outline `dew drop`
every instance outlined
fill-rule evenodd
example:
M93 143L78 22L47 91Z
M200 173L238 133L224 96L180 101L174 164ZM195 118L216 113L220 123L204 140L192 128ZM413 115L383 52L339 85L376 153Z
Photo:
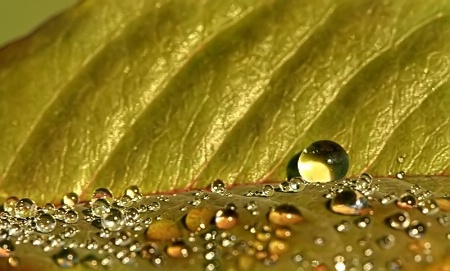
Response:
M215 179L211 184L211 190L214 194L215 193L222 195L226 192L226 187L225 183L221 180L219 179Z
M78 213L74 210L68 210L64 216L64 222L68 224L73 224L77 222L79 218L79 217Z
M337 193L335 197L331 200L330 207L332 211L339 214L348 215L365 215L372 214L373 210L366 197L365 197L358 191L345 188L341 192Z
M389 194L383 196L380 200L381 204L385 205L395 202L397 200L397 196L393 193L389 193Z
M13 243L9 240L3 240L1 241L0 242L0 250L1 254L8 256L9 256L9 254L15 251L15 247Z
M284 226L288 226L296 224L302 221L303 217L301 213L295 206L288 204L282 204L270 210L268 214L268 220L272 223L276 225Z
M413 220L409 226L408 226L406 230L408 234L411 238L419 239L423 237L425 237L424 236L426 232L426 225L416 220L414 222Z
M139 187L135 185L133 185L125 189L124 194L124 195L128 196L131 200L135 202L141 200L143 196Z
M401 164L402 163L403 163L405 159L405 155L402 155L397 157L397 162Z
M271 185L267 184L266 186L265 184L262 191L264 196L269 197L273 196L274 192L274 187Z
M406 209L410 209L416 207L417 203L417 201L416 197L412 194L408 193L403 193L397 201L397 205L399 208Z
M150 259L160 255L161 253L159 248L157 244L152 242L148 242L143 244L139 252L139 255L144 259Z
M14 208L14 213L17 218L21 218L25 219L25 218L34 216L36 214L37 210L37 206L34 201L28 198L24 198L19 200L16 204Z
M217 228L220 229L226 230L230 229L234 227L238 224L238 214L235 210L227 208L226 209L222 209L217 211L215 215L214 221Z
M65 248L60 250L57 254L53 255L53 258L55 262L59 267L64 268L72 268L76 266L79 262L79 257L75 250L74 250L70 248Z
M110 211L107 216L103 217L101 221L102 227L103 227L111 231L117 231L121 229L123 227L124 223L123 215L122 211L116 208L111 208Z
M54 217L50 214L45 213L40 215L36 218L36 228L39 232L46 233L52 232L55 229L56 225L56 221Z
M365 216L361 216L363 217L358 218L355 220L355 224L356 224L358 228L364 228L368 227L368 226L371 222L371 221L370 217Z
M386 219L386 223L392 228L395 229L402 230L408 227L411 221L410 222L410 217L408 213L406 212L398 212L390 216Z
M288 164L287 174L288 172L288 179L300 176L307 182L328 182L343 178L347 173L349 165L349 159L347 153L340 145L335 142L327 140L321 140L313 143L302 151L301 153L294 156ZM297 163L293 162L297 159ZM292 166L296 166L296 168L292 168Z
M107 216L109 214L110 210L110 204L106 199L102 198L96 198L91 202L91 206L92 214L97 217L103 218Z
M274 233L277 238L282 239L287 239L291 237L292 237L292 231L287 227L279 227L275 229Z
M132 240L132 238L131 233L130 233L126 231L118 231L115 238L113 238L113 243L117 246L127 246Z
M13 196L6 199L3 205L3 209L10 214L14 215L14 213L15 207L19 200L17 197Z
M400 171L396 173L396 177L399 179L404 179L404 178L406 174L404 171Z
M93 192L92 199L98 199L103 198L101 199L106 199L110 200L113 199L113 195L111 191L107 188L106 188L100 187L102 188L98 188Z
M389 235L384 235L380 237L377 241L378 246L383 249L388 249L394 246L395 244L395 236L391 234L387 234Z
M65 205L72 207L76 205L78 203L79 199L78 195L74 192L67 193L69 194L64 195L61 201L62 204Z
M169 257L176 258L185 258L189 256L189 247L182 241L176 241L166 247L166 253Z
M298 177L294 178L291 178L288 182L288 191L285 192L292 192L296 193L304 190L306 186L305 182L302 178Z
M349 222L345 220L343 220L334 226L337 231L342 233L347 232L350 230L350 226L351 226Z
M54 213L56 209L54 204L52 203L47 203L42 207L42 211L45 213L51 214L55 214Z

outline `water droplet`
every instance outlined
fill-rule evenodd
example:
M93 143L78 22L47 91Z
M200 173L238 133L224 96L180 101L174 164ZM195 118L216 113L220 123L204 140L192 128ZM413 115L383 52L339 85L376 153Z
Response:
M394 246L395 244L395 236L391 234L387 234L389 235L384 235L380 237L377 241L377 245L378 244L380 248L387 249L388 249Z
M450 215L446 214L445 214L441 216L437 219L440 225L445 226L450 226Z
M77 204L79 200L78 196L75 192L71 192L65 195L64 196L61 201L62 204L65 205L72 207L76 205Z
M102 227L103 227L111 231L117 231L121 229L123 227L124 223L123 215L122 211L116 208L111 208L110 211L107 216L103 217L101 221Z
M335 265L333 266L335 266L335 270L338 271L344 271L346 270L346 266L345 259L343 256L339 255L334 258Z
M64 216L64 222L70 224L76 223L77 222L79 217L78 213L74 210L68 210Z
M189 247L182 241L176 241L166 247L166 253L169 257L176 258L185 258L189 256Z
M91 206L92 214L97 217L104 218L109 214L110 210L110 204L106 199L102 198L96 198L98 199L94 199L91 203Z
M13 196L6 199L3 205L4 212L5 211L9 213L9 214L14 215L14 213L15 207L19 200L17 197Z
M413 220L409 226L408 226L406 230L408 234L411 238L419 239L423 237L425 235L426 231L426 225L416 220L414 222Z
M397 162L401 164L402 163L403 163L405 159L405 155L402 155L397 157Z
M33 200L27 198L23 198L18 201L15 206L14 211L15 216L19 218L23 218L31 217L35 215L37 211L37 206Z
M92 199L106 199L110 200L113 199L113 195L111 191L107 188L98 188L93 192Z
M215 179L211 184L211 190L214 194L215 193L223 195L226 191L226 187L225 183L221 180L219 179Z
M124 194L124 195L128 196L131 200L135 202L141 200L143 196L139 187L135 185L133 185L125 189Z
M277 239L270 241L268 245L268 249L269 253L277 255L280 255L286 253L288 249L288 245L284 242L280 240L275 240Z
M56 225L56 221L54 217L50 214L45 213L40 215L36 218L36 228L39 232L46 233L52 232L55 229Z
M173 239L175 239L181 237L181 232L177 224L177 223L172 220L167 219L164 219L156 221L150 225L146 232L146 236L147 240L160 241L167 241Z
M236 211L232 209L226 208L224 209L218 210L215 215L214 221L217 228L221 229L226 230L230 229L236 226L238 222L238 215Z
M299 177L295 177L297 178L291 178L288 182L288 191L284 191L287 192L291 192L296 193L304 190L306 186L306 185L305 181L301 178Z
M184 224L188 230L189 229L192 232L196 232L204 230L208 228L216 212L213 208L195 208L190 210L186 215L184 219Z
M313 143L305 149L299 154L295 155L288 164L287 174L289 179L300 176L307 182L328 182L343 178L347 173L349 165L349 159L347 153L340 145L335 142L327 140L322 140ZM293 161L297 159L297 164Z
M56 212L55 210L54 216L57 220L64 221L65 217L65 215L67 211L64 207L59 207L61 208L56 209Z
M10 253L14 252L15 251L15 247L13 243L9 240L3 240L1 241L0 242L0 253L1 255L5 255L6 257L10 255Z
M126 231L118 231L115 238L113 238L113 243L118 246L127 246L132 240L131 233L130 233Z
M76 266L79 262L79 257L75 250L74 250L70 248L66 248L61 250L56 254L52 256L55 262L59 267L64 268L72 268Z
M348 215L365 215L372 214L373 210L367 199L358 191L353 190L345 188L341 192L337 193L335 197L331 200L330 207L332 211L339 214Z
M348 232L350 230L350 226L351 226L349 222L345 220L342 220L342 221L335 225L335 229L339 232Z
M162 205L158 202L157 201L150 203L148 207L148 210L151 211L155 212L159 210L161 206Z
M19 267L20 263L20 261L18 257L14 256L9 256L8 259L8 265L13 268L15 268Z
M152 242L148 242L143 244L139 252L139 255L144 259L150 259L160 255L161 253L159 248L157 244Z
M402 230L408 227L410 223L410 217L408 213L406 212L398 212L390 216L386 219L387 224L392 228L395 229Z
M86 267L94 270L98 270L100 268L101 264L100 259L99 259L95 256L91 254L87 254L81 261L81 263Z
M410 209L416 207L417 203L417 199L416 198L413 194L407 193L404 194L403 193L397 201L397 206L404 209Z
M371 219L369 217L365 216L358 218L355 220L355 224L356 224L358 228L365 228L371 223Z
M273 196L274 192L274 187L271 185L267 184L266 186L265 184L262 191L264 196L269 197Z
M400 172L396 173L396 177L399 179L404 179L406 173L403 171L398 171Z
M313 239L313 243L318 246L324 246L325 244L325 239L321 236L315 236Z
M437 203L434 199L428 199L421 201L418 203L418 207L420 211L424 214L429 215L433 215L439 212L439 207Z
M291 237L292 237L292 231L287 227L279 227L275 229L274 233L277 238L282 239L287 239Z
M302 221L303 217L301 213L298 209L298 208L292 205L288 204L282 204L270 210L268 214L268 219L271 223L282 226L288 226L296 224Z
M395 202L397 200L397 196L393 193L389 193L389 194L383 196L380 201L383 205L389 204Z
M42 211L45 213L51 214L55 214L54 213L56 209L54 204L52 203L47 203L42 207Z

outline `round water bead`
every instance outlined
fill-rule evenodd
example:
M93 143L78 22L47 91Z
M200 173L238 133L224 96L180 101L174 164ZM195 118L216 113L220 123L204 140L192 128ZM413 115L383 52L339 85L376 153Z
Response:
M132 201L137 201L141 200L143 196L139 187L135 185L133 185L124 190L124 194L131 198Z
M176 241L166 247L166 253L169 257L176 258L185 258L189 256L189 247L182 241Z
M416 197L412 194L408 193L403 193L397 201L397 206L404 209L410 209L417 206L417 201Z
M288 226L296 224L302 221L303 217L300 211L295 206L287 204L282 204L272 209L268 214L268 219L271 223L282 226Z
M274 194L274 190L275 191L273 186L268 184L266 185L264 185L262 192L264 196L270 197Z
M389 216L386 220L386 222L391 228L396 229L402 230L408 227L410 223L410 217L408 213L406 212L399 212Z
M17 197L13 196L6 199L3 205L4 212L5 211L9 213L9 214L13 214L14 210L16 205L19 200Z
M333 212L346 215L363 215L372 214L373 210L366 197L358 191L346 188L341 191L342 192L337 193L335 197L331 200L330 207Z
M91 201L91 206L92 214L97 217L103 218L107 216L110 210L110 202L103 198L98 198Z
M52 232L55 229L56 225L56 221L54 217L50 214L45 213L40 215L36 218L36 228L39 232L46 233Z
M76 205L78 203L79 199L78 195L74 192L71 192L65 195L64 196L61 201L62 204L65 205L72 207Z
M102 227L103 227L111 231L117 231L121 229L123 227L124 223L124 216L121 210L120 210L116 208L111 208L109 212L101 221Z
M315 142L293 157L288 164L287 171L287 175L288 179L300 176L307 182L328 182L337 180L343 178L347 173L349 166L349 158L345 150L340 145L335 142L327 140L323 140Z
M98 198L107 199L111 199L113 198L113 194L112 193L108 188L105 188L101 187L103 188L98 188L93 192L92 199L100 199Z
M68 210L64 216L64 222L70 224L76 223L77 222L79 217L78 213L74 210Z
M215 179L211 184L211 192L223 195L226 191L226 187L225 183L221 180L219 179Z
M424 214L429 215L433 215L439 212L439 207L437 203L434 199L428 199L421 201L418 203L418 207L420 211Z
M57 265L62 268L72 268L78 264L79 262L79 257L75 250L74 250L70 248L66 248L61 250L53 256L53 258Z
M37 211L37 206L34 201L28 198L23 198L18 201L15 206L14 211L16 217L20 218L24 218L31 217L35 215Z
M426 231L426 225L423 223L416 220L412 222L411 223L409 227L408 226L406 230L408 234L411 238L419 239L423 237L425 235Z
M216 212L214 220L216 227L220 229L227 230L232 228L237 225L238 221L238 214L235 209L225 208L227 209L223 209Z

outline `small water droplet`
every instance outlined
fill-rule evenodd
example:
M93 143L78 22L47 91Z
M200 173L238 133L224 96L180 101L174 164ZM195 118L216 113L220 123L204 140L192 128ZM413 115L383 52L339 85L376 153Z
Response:
M124 218L123 214L121 210L116 208L111 208L110 211L107 216L103 217L101 221L102 227L103 227L111 231L117 231L121 229L123 227L124 223Z
M279 227L275 229L274 233L277 238L282 239L287 239L291 237L292 237L292 231L287 227Z
M144 259L150 259L160 255L161 253L159 247L156 243L150 242L148 242L143 244L139 252L139 255Z
M273 186L268 184L266 185L264 185L263 190L263 192L262 190L264 196L269 197L273 196L274 192L275 191Z
M408 227L410 223L410 217L408 213L406 212L398 212L394 214L388 217L387 216L386 222L391 228L395 229L402 230Z
M8 212L9 214L14 215L14 213L15 207L19 200L17 197L13 196L8 198L7 198L4 203L3 206L4 211Z
M34 201L28 198L21 198L16 204L14 208L14 213L17 218L21 218L24 219L28 217L31 217L35 215L37 211L37 206Z
M355 220L355 224L356 224L358 228L366 228L370 225L371 221L370 217L365 216L361 216L363 217L358 218Z
M384 205L385 205L395 202L397 200L397 196L393 193L389 193L389 194L383 196L380 200L380 202Z
M347 153L340 145L335 142L327 140L321 140L313 143L302 151L301 153L294 156L289 163L287 171L288 173L288 179L300 176L307 182L328 182L343 178L347 173L349 165L349 159ZM291 161L296 159L298 159L296 170L290 168L296 164ZM295 175L291 173L295 171Z
M185 258L189 256L189 247L182 241L175 241L166 247L166 253L169 257L176 258Z
M405 159L405 155L402 155L397 157L397 162L401 164L403 163Z
M404 171L400 171L396 173L396 177L399 179L404 179L404 178L406 174Z
M365 197L358 191L352 190L347 188L340 191L342 192L337 193L335 197L331 200L330 207L332 211L339 214L348 215L365 215L372 214L373 210L366 197Z
M36 228L39 232L46 233L52 232L55 229L56 225L56 221L54 217L50 214L45 213L40 215L36 218Z
M70 248L64 248L54 255L53 254L53 258L55 262L59 267L64 268L72 268L76 266L79 262L79 257L75 250L74 250Z
M124 194L125 195L127 196L134 202L141 200L143 196L139 187L135 185L133 185L125 189Z
M300 211L295 206L287 204L282 204L270 210L268 214L268 218L271 223L282 226L288 226L296 224L302 221L303 217Z
M409 226L408 226L406 230L408 234L411 238L419 239L423 237L425 237L424 236L426 232L426 225L423 223L416 220L414 222L413 220Z
M224 209L218 210L215 215L214 221L217 228L220 229L226 230L230 229L234 227L238 224L238 215L236 211L232 209L226 208Z
M386 267L387 267L389 271L401 271L403 265L400 259L394 259L386 262Z
M8 259L8 265L13 268L15 268L19 267L20 263L20 261L18 257L14 256L9 256Z
M92 199L104 199L111 200L113 199L113 195L111 191L107 188L105 188L101 187L103 188L98 188L93 192Z
M77 222L79 218L79 217L78 213L74 210L68 210L64 216L64 222L68 224L73 224Z
M119 231L118 233L117 231L116 237L113 238L113 243L117 246L127 246L132 240L132 238L131 233L130 233L127 231Z
M291 178L288 182L288 191L284 191L287 192L295 193L303 191L305 189L306 185L305 181L301 178L299 177L295 177L297 178Z
M408 193L403 193L397 201L397 206L400 208L406 209L410 209L416 207L417 203L417 201L416 197L412 194Z
M89 254L84 257L83 258L80 262L82 263L82 265L86 267L94 270L98 270L99 269L101 265L101 261L95 256L91 254Z
M219 179L215 179L211 184L211 190L214 194L215 193L222 195L226 192L226 187L225 183L221 180Z
M345 271L346 269L346 265L345 258L343 256L339 255L337 256L335 256L334 261L335 265L335 270L338 271Z
M79 199L78 195L74 192L71 192L65 195L64 196L61 201L62 204L65 205L72 207L76 205L78 203Z
M378 246L383 249L388 249L394 246L395 244L395 236L391 234L387 234L380 237L377 241Z
M324 246L325 244L325 239L321 236L315 236L313 239L313 243L318 246Z
M351 226L349 222L345 220L342 220L342 221L335 225L335 229L339 232L347 232L349 231Z

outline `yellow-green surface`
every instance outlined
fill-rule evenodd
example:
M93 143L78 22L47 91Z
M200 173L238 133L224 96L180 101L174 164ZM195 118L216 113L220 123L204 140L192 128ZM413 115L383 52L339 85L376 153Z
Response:
M71 189L84 197L96 187L106 186L118 192L130 184L139 184L145 193L190 187L203 187L216 177L231 183L245 183L266 180L280 181L284 178L285 166L290 157L315 140L328 139L339 142L348 150L351 162L350 175L356 175L366 170L377 176L404 169L409 175L448 175L450 159L450 91L449 76L450 54L450 1L331 1L214 1L163 0L159 1L86 1L48 23L32 36L0 51L0 196L30 196L42 201L55 199ZM396 159L405 154L405 160L401 165Z
M18 0L20 1L12 0L2 0L0 3L0 46L10 42L27 34L43 22L47 20L52 16L73 5L77 0Z

